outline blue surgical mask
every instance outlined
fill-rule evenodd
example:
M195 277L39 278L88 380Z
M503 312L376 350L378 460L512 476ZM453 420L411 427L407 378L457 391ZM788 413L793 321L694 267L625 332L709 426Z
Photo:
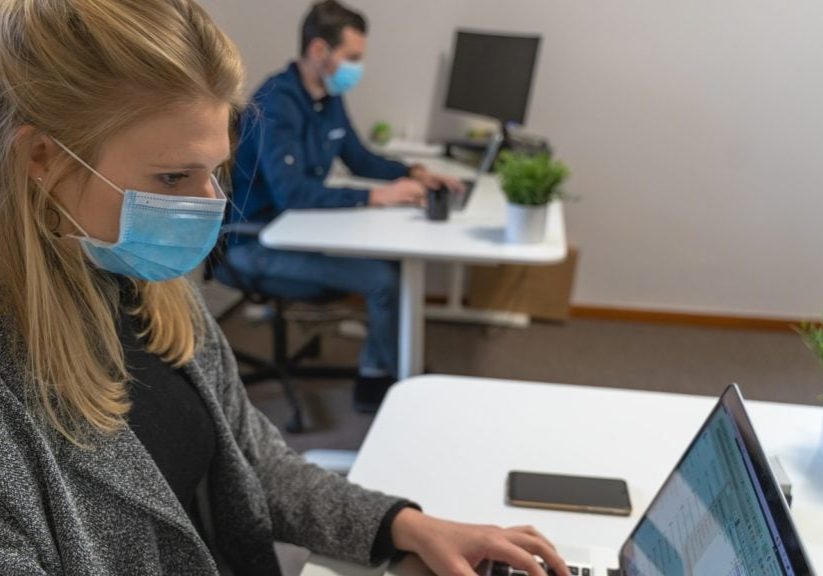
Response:
M327 93L332 96L338 96L351 90L357 86L361 80L364 72L364 67L363 63L344 60L338 66L335 72L330 75L324 75L323 79Z
M117 242L112 243L93 238L61 207L57 206L84 236L76 236L89 259L100 268L116 274L149 281L162 281L180 277L193 270L207 257L216 243L223 219L227 199L214 175L211 181L218 198L187 197L158 194L127 189L123 190L102 175L62 144L55 140L57 145L123 196L120 218L120 230Z

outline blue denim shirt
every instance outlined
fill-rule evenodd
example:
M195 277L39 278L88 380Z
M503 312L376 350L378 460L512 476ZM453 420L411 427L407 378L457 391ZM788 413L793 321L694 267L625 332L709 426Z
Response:
M335 158L339 157L355 175L368 178L392 180L409 175L407 165L375 155L363 145L350 121L342 98L329 96L317 101L313 100L302 83L297 64L292 62L286 70L266 80L254 95L250 104L240 117L238 129L239 141L232 177L235 209L233 207L230 221L268 222L286 209L350 207L368 204L369 191L360 189L326 187L324 182Z

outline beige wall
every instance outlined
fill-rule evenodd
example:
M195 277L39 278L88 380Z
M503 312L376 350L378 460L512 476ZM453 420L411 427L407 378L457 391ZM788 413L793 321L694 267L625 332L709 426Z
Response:
M618 2L535 0L351 0L369 14L373 28L365 81L349 100L353 115L362 130L382 118L419 136L447 132L472 120L440 111L444 66L456 26L543 34L544 40L528 123L529 127L548 136L575 173L570 189L584 200L567 208L570 239L583 249L574 302L580 304L771 316L813 316L823 310L823 261L820 234L823 198L823 2L807 1L747 0L695 1L625 0ZM248 62L253 85L296 52L298 23L309 2L292 0L208 0L204 3L239 43Z

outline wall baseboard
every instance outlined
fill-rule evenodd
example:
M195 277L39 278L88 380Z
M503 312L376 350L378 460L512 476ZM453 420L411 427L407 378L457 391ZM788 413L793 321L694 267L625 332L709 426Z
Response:
M573 306L571 312L572 318L579 318L656 323L697 326L732 329L766 330L779 331L794 331L796 326L807 319L789 318L773 318L751 317L715 314L704 314L677 312L589 306Z
M709 327L730 329L763 330L794 332L799 324L803 322L818 322L820 319L796 318L774 318L752 317L716 314L705 314L625 308L573 305L570 314L572 318L654 323L664 324ZM448 301L444 295L427 295L426 304L443 305ZM467 299L464 299L464 305L468 305Z

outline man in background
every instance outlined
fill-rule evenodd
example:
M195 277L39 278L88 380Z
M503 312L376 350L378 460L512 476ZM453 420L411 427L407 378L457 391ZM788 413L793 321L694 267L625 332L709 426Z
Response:
M313 5L302 24L301 57L281 72L265 80L240 120L238 150L232 175L235 206L231 220L266 223L285 210L313 208L346 208L362 206L423 205L427 188L447 187L459 191L463 185L455 179L430 173L421 165L412 166L374 154L363 145L347 114L343 95L357 86L363 74L368 29L365 17L334 0L324 0ZM264 292L270 283L272 293L282 293L282 285L290 283L313 295L317 290L358 293L366 299L369 325L368 335L360 356L359 377L354 390L354 408L367 412L376 410L390 385L396 380L398 363L399 264L381 260L333 257L320 254L267 249L254 239L232 242L227 253L232 265ZM354 175L389 182L371 189L328 187L325 182L334 159L339 158Z

